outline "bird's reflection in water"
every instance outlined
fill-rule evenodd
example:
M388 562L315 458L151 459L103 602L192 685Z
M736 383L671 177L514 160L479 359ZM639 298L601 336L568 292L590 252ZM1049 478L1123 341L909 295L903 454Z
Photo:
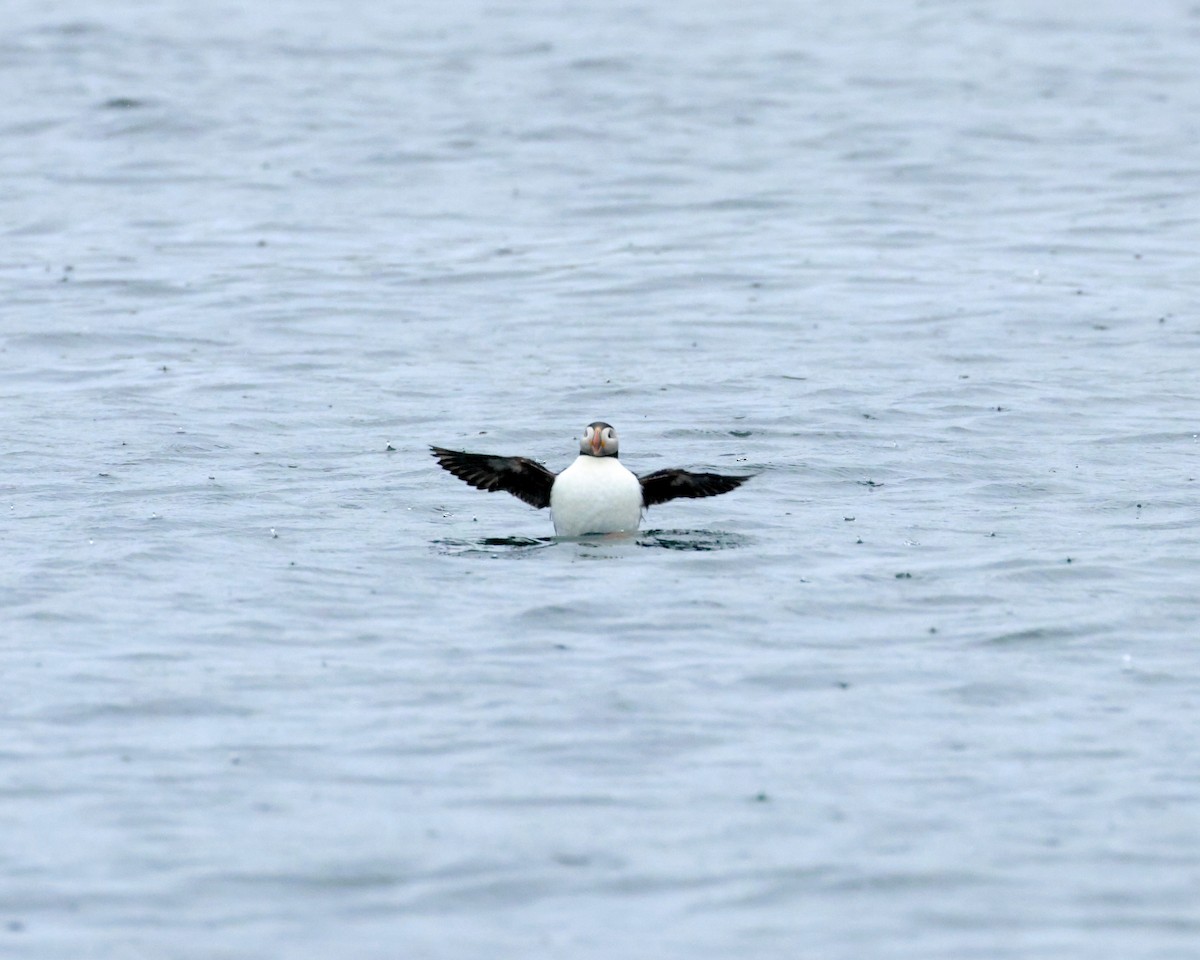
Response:
M745 536L722 531L700 530L647 530L634 533L599 534L576 537L489 537L474 539L442 539L433 541L432 545L437 552L447 555L485 554L490 556L523 555L538 549L554 546L574 546L588 551L625 546L643 548L701 552L741 548L749 542ZM605 555L613 555L611 549L605 549Z
M748 545L749 539L743 535L722 531L700 530L648 530L641 533L637 540L638 546L652 548L689 551L712 551L739 548Z

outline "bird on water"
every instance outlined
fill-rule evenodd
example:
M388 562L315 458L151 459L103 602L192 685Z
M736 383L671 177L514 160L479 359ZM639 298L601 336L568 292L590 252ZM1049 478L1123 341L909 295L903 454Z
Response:
M461 452L431 445L432 454L443 468L472 486L485 491L505 491L539 509L550 507L556 535L567 537L637 531L644 509L677 498L699 498L728 493L750 478L665 468L638 478L618 460L618 439L615 429L605 422L593 422L586 427L580 439L580 454L573 463L557 475L531 458Z

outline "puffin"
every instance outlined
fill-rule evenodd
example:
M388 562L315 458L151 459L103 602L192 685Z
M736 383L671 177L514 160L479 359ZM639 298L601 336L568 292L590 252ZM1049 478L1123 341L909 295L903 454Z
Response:
M597 421L588 425L580 438L578 458L558 474L529 458L462 452L435 446L429 448L441 467L475 488L490 492L504 491L539 509L549 506L556 535L567 538L636 531L646 508L678 498L703 498L732 491L751 477L694 472L678 469L664 469L638 477L618 460L618 435L609 423Z

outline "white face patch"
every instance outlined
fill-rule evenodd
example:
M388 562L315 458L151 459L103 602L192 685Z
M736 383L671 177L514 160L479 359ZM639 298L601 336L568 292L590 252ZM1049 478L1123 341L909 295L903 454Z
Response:
M617 436L615 430L609 425L602 422L596 422L587 426L580 440L580 453L586 455L600 457L617 455Z

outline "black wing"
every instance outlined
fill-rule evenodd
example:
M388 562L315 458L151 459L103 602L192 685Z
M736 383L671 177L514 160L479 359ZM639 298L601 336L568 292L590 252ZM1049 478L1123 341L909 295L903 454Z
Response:
M550 493L556 475L533 460L523 457L506 457L454 451L431 445L432 453L442 467L455 476L476 488L487 491L506 491L538 509L550 506Z
M639 478L642 489L643 505L648 507L677 498L702 498L730 492L750 478L729 476L712 473L698 473L677 469L664 469Z

